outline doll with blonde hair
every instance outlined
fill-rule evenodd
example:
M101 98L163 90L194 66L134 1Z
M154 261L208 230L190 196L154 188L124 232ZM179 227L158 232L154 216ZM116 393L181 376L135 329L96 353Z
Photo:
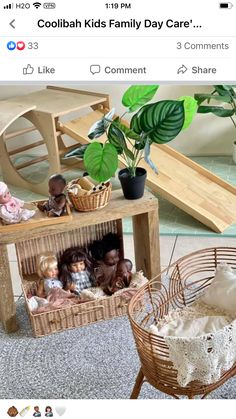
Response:
M51 252L47 252L38 256L37 267L37 271L40 281L37 290L37 297L44 297L48 295L51 289L56 288L63 288L62 282L58 278L58 265L57 258L55 254Z

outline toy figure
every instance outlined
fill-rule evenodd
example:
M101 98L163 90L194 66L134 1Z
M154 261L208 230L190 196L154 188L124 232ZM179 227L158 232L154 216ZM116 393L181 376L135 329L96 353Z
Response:
M61 175L59 174L55 174L50 177L48 182L49 188L49 193L50 195L48 201L42 204L38 204L38 208L42 211L45 211L49 217L57 216L61 216L64 212L66 207L66 195L63 193L66 186L66 182L65 178Z
M63 284L63 288L68 291L68 290L76 294L76 295L80 295L82 290L93 286L93 279L91 271L91 263L87 255L82 249L77 247L67 249L62 255L59 266L59 277Z
M39 406L35 406L34 409L34 411L33 416L36 417L41 417L41 412L39 410Z
M49 406L48 405L45 409L45 417L53 417L52 408Z
M10 192L7 186L4 182L0 182L0 217L4 224L10 224L17 223L28 220L30 218L35 214L35 210L30 210L23 208L24 202L18 198L12 197Z
M111 295L118 291L119 290L124 288L128 288L130 284L132 276L132 269L133 265L132 262L128 259L122 259L124 260L120 260L117 264L117 267L114 278L112 280L110 286L106 287L108 288L103 290L107 295Z
M121 282L128 284L129 279L130 281L132 266L132 262L127 259L120 260L119 258L120 240L117 234L112 233L108 233L101 240L97 240L92 243L89 248L95 264L95 268L94 268L97 285L101 286L104 291L110 295L116 291L111 292L110 290L116 287L113 285L119 280L121 286Z
M58 265L56 256L51 252L46 253L42 254L38 257L37 270L38 275L41 280L38 286L37 291L37 297L46 297L52 288L63 288L62 282L58 278Z

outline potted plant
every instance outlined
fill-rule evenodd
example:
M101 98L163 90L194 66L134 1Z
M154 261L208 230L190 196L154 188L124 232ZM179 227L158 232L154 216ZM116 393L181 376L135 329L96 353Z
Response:
M172 140L178 135L181 130L187 128L190 124L197 109L197 105L195 99L187 96L176 100L164 100L148 104L149 101L153 98L159 87L158 85L135 85L128 88L122 98L122 103L126 109L122 116L115 116L114 108L91 127L88 136L91 141L104 135L106 139L102 142L93 141L86 149L84 155L84 163L87 171L92 178L102 183L113 176L118 166L118 156L125 167L119 173L119 177L123 190L125 198L130 199L140 198L143 194L146 175L146 170L138 165L143 158L157 174L158 172L150 157L150 148L152 143L163 144ZM129 125L123 118L128 114L133 114Z
M202 113L204 114L208 113L212 113L217 116L222 117L229 117L236 129L236 93L234 89L236 87L232 85L215 85L213 90L210 94L204 93L198 93L194 95L194 96L197 101L198 105L198 113ZM233 159L236 164L236 138L233 142ZM216 107L216 105L212 106L210 103L211 101L215 101L223 103L227 106L226 107L221 105ZM207 105L202 105L203 102L207 102Z

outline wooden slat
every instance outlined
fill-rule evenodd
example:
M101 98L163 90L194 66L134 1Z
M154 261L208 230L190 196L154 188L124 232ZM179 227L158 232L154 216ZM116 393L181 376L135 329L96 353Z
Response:
M23 152L27 150L29 150L33 148L35 148L42 145L45 145L45 142L41 140L23 147L20 147L16 149L12 150L9 153L8 151L9 156L10 156Z
M23 129L10 132L4 136L5 140L8 140L24 134L37 130L36 129L35 127L28 127L30 128L25 128Z
M42 161L48 160L48 155L44 155L44 156L39 157L31 160L27 162L23 163L19 165L16 165L14 166L16 170L20 170L21 169L32 165L38 163Z

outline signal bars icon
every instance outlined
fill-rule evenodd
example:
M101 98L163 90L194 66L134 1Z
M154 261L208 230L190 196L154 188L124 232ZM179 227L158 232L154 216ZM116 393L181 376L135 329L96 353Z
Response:
M41 3L39 2L34 2L33 5L37 10L41 5Z
M3 6L3 9L13 9L13 3L9 3L9 4Z

